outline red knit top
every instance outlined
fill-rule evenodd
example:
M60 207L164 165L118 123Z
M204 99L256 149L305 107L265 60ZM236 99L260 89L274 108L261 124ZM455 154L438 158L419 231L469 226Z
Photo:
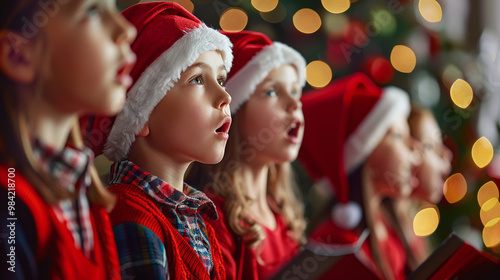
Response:
M118 195L118 201L116 206L110 214L111 221L113 226L128 222L138 223L148 228L158 236L164 245L166 251L169 269L170 279L196 279L209 280L211 277L199 257L189 244L171 224L160 210L160 204L149 196L142 190L130 184L115 184L108 189L112 192ZM225 272L221 252L213 228L206 223L214 267L212 273L212 279L225 279Z
M266 238L263 242L260 257L263 263L258 263L257 253L257 249L251 249L244 245L241 238L232 232L224 218L224 199L217 197L212 199L217 208L219 219L214 221L208 221L213 227L217 233L217 237L219 241L223 257L226 270L226 279L232 279L257 280L268 279L292 258L297 254L299 246L297 242L291 239L288 234L288 229L285 222L281 216L275 213L276 223L276 229L272 230L268 228L264 227Z
M39 279L104 279L121 279L120 270L113 232L111 228L108 215L104 208L98 205L90 205L91 220L95 238L94 248L92 254L92 259L87 258L82 250L76 247L72 234L65 225L60 222L55 215L51 206L47 204L29 182L18 173L15 174L15 189L8 188L8 169L0 165L1 188L15 193L16 199L21 199L30 211L35 223L37 243L37 248L33 250L36 254L37 264L45 266L39 270L47 274L39 275Z

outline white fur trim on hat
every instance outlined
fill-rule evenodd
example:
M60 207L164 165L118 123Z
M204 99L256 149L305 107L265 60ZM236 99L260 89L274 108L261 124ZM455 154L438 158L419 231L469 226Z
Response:
M350 201L346 203L337 203L333 208L331 213L332 219L336 225L344 229L354 229L360 222L363 215L362 212L361 206L357 203L353 201Z
M348 174L358 167L375 148L385 135L397 115L403 115L408 118L410 111L410 101L407 93L401 89L394 87L388 87L383 89L383 94L374 107L358 127L349 137L346 141L344 151L344 159L345 169Z
M104 155L109 159L113 161L118 161L126 158L132 144L135 140L135 135L141 130L148 120L151 113L156 106L162 99L168 91L180 77L181 73L194 63L203 52L214 50L221 50L223 54L223 60L226 70L230 71L232 64L233 57L231 49L232 45L229 39L215 30L202 24L197 28L188 31L146 68L129 91L123 110L118 114L108 137L104 150Z
M292 48L284 44L275 41L272 45L267 46L257 54L231 78L226 83L226 90L232 96L231 109L231 113L233 114L237 112L241 105L245 103L254 92L256 88L272 70L286 64L292 64L297 68L299 80L299 82L302 88L305 84L305 71L306 63L302 55Z

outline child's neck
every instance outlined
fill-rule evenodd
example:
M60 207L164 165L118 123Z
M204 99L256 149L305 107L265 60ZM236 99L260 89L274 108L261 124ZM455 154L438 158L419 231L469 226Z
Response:
M27 109L30 115L28 116L32 135L40 140L41 142L54 148L60 150L64 148L67 142L70 132L78 117L76 113L61 112L43 100L36 100L33 99L25 101L28 108Z
M182 192L184 183L184 175L190 163L180 163L166 156L162 153L152 149L148 146L137 142L141 142L143 139L137 137L136 141L132 146L128 159L136 164L143 170L158 177L176 189Z
M246 186L246 192L249 198L253 202L250 207L249 211L253 219L259 222L259 224L263 225L272 230L276 229L276 222L267 200L267 183L269 168L268 166L255 166L244 164L241 165L241 173L244 186Z

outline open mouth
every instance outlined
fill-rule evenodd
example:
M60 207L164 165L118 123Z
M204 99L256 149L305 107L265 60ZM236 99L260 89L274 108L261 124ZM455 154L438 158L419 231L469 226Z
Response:
M228 133L230 125L231 124L227 122L225 123L215 131L218 133L220 132L224 133Z
M224 136L226 138L228 137L228 133L230 128L231 123L231 119L230 117L226 117L224 120L223 124L218 128L215 130L216 134Z
M292 124L290 129L288 130L287 134L290 138L291 137L297 138L298 136L300 126L300 122L296 122Z
M136 55L133 53L129 54L124 60L120 69L118 70L117 75L118 82L123 85L127 87L129 87L133 82L132 78L131 78L130 74L136 62Z

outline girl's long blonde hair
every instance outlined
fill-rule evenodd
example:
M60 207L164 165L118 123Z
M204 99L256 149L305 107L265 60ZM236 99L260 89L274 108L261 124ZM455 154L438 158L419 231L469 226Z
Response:
M32 136L29 132L30 128L29 115L23 99L30 98L41 93L40 86L43 82L39 76L33 85L20 85L9 79L4 73L0 72L0 98L1 102L0 113L1 128L0 141L0 164L10 168L14 168L25 177L47 203L54 204L62 199L76 197L77 193L71 193L61 186L57 179L42 170L33 155ZM22 36L22 18L31 18L39 10L38 1L30 0L18 0L14 1L1 1L0 6L0 30L7 30L16 36ZM107 192L97 173L95 166L91 163L90 172L92 182L88 192L89 199L93 202L104 206L107 210L111 210L115 200L114 196ZM84 147L78 122L74 123L67 142L80 149ZM38 35L31 40L43 40L43 30L39 30Z
M233 125L230 130L230 135L223 160L217 165L205 165L195 162L191 167L187 177L187 182L203 190L212 198L218 196L222 197L225 201L224 211L226 222L234 233L242 238L245 244L252 248L258 247L266 236L263 228L251 218L248 209L253 202L247 194L248 187L242 181L240 162L244 160L238 148L241 142L238 127ZM275 163L270 166L267 181L267 188L268 202L272 210L281 215L284 219L289 230L290 237L300 243L304 242L304 232L306 225L304 217L304 209L292 171L291 164L287 163ZM238 123L238 113L233 118L233 123ZM245 109L243 105L240 111Z

